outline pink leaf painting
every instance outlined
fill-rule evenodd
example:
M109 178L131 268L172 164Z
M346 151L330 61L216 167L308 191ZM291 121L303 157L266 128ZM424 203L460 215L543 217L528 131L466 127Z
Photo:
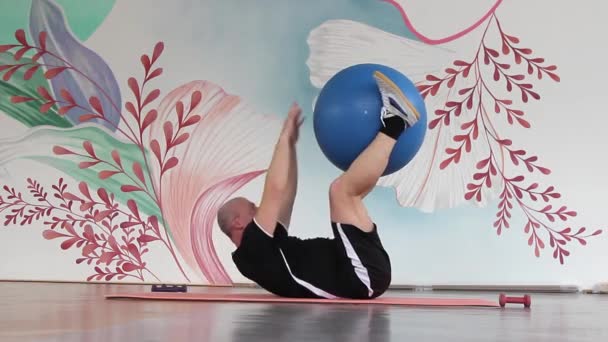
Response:
M168 122L175 128L170 135L174 136L177 129L189 133L189 138L169 150L166 160L173 158L178 161L176 166L163 172L162 163L150 163L154 188L162 195L160 199L164 218L177 249L191 269L195 270L212 284L230 284L231 280L218 260L211 243L212 224L215 218L219 201L223 200L266 169L271 157L273 146L280 130L280 121L278 117L257 114L238 97L227 93L219 86L207 81L194 81L183 85L167 94L158 106L158 118L151 124L143 140L161 142L157 148L164 154ZM200 116L200 120L188 127L180 126L176 112L176 106L179 101L185 105L183 117L185 122L190 117ZM206 220L199 218L200 212L208 215ZM195 106L189 109L192 102Z
M215 249L212 237L216 214L223 203L236 191L260 175L265 171L254 171L223 180L205 191L199 198L195 204L191 219L190 232L192 249L196 261L210 283L220 285L230 285L230 280L229 276L222 266Z

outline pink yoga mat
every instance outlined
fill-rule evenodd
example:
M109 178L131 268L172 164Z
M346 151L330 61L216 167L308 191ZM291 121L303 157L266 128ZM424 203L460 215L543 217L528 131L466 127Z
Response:
M193 301L218 302L243 302L299 303L344 304L366 304L389 305L418 306L470 306L493 307L499 307L497 302L481 299L451 298L422 298L406 297L402 298L394 297L382 297L371 300L331 299L285 298L267 294L242 294L226 293L222 294L198 293L123 293L106 295L106 299L129 299L152 300Z

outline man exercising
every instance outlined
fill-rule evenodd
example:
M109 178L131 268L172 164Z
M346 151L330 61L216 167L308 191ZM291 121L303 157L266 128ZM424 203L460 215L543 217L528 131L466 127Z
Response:
M347 170L331 183L329 191L330 217L334 238L301 239L287 234L297 190L297 176L296 145L302 120L300 108L294 103L290 109L275 147L274 153L266 175L262 196L259 206L242 197L229 200L218 211L218 224L222 231L232 240L236 247L232 257L239 271L246 277L273 294L284 297L369 299L378 297L386 291L391 281L391 266L389 257L381 244L376 225L369 216L363 201L364 197L372 190L388 164L389 157L398 137L419 120L419 114L402 92L387 76L375 71L374 77L378 86L383 106L379 114L382 126L378 134L367 148L361 153Z

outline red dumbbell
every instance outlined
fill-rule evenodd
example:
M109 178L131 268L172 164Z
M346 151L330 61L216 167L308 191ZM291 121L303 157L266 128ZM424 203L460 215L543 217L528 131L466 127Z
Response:
M527 294L521 297L508 297L504 294L501 293L499 297L499 303L501 307L505 307L506 303L510 303L523 304L528 309L531 305L531 296Z

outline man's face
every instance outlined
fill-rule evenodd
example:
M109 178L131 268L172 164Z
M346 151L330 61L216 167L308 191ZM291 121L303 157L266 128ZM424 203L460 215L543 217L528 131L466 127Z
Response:
M234 242L236 246L239 246L240 244L245 227L252 221L256 213L257 209L256 205L245 198L236 198L230 202L230 209L233 216L231 224L231 234L230 239Z
M243 228L252 221L256 213L257 209L254 203L250 201L245 198L237 198L234 204L235 215L236 223L237 228Z

